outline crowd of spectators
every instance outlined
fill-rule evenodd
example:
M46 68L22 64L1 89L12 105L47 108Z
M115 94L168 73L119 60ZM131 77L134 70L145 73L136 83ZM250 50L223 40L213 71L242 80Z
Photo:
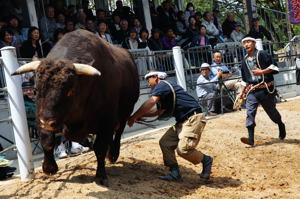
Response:
M22 27L22 18L14 12L10 13L6 18L0 18L0 47L9 46L16 46L18 56L24 58L45 57L57 41L59 37L71 31L78 29L85 29L98 35L102 38L111 43L129 49L149 48L151 50L168 50L177 45L184 47L201 46L209 45L214 46L220 42L234 41L239 42L244 36L241 30L243 26L241 22L236 21L234 12L229 12L224 22L221 24L221 12L214 8L212 12L208 11L202 14L196 10L192 2L187 3L185 10L179 10L171 0L165 0L158 8L150 7L153 30L151 30L151 39L147 29L142 25L141 21L128 6L124 6L121 0L116 0L116 8L111 14L103 9L98 9L95 16L89 6L89 0L83 0L78 4L65 7L63 0L56 0L53 5L48 5L45 9L45 15L39 19L39 28L35 27ZM271 35L263 26L259 25L259 20L254 18L252 27L249 34L256 38L263 38L264 36L270 41Z

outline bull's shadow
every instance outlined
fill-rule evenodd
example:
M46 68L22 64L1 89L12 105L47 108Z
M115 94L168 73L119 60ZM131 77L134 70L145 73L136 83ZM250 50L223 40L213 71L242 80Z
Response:
M199 175L193 169L182 166L180 167L183 179L179 182L168 182L158 179L158 176L168 173L168 170L162 164L155 164L142 160L131 158L131 162L119 161L116 165L112 164L107 164L107 173L109 180L109 188L104 192L110 192L127 193L127 192L139 194L140 190L136 190L137 187L144 187L143 194L148 194L160 198L167 196L171 198L177 198L191 194L202 186L207 186L212 188L221 189L228 187L237 187L244 183L238 179L234 179L229 177L212 177L208 180L200 179ZM87 175L80 175L72 177L68 179L60 179L65 183L90 183L94 181L95 170L93 169L80 167L82 168L77 168L77 172L82 173L78 170L94 170ZM90 192L88 196L96 197L100 194L106 194L98 190L95 192ZM200 170L199 166L196 168Z

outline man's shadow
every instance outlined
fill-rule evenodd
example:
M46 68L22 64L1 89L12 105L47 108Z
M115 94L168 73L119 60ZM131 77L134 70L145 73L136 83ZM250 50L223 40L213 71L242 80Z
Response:
M274 138L271 138L273 139L270 139L265 142L260 141L260 142L254 145L253 147L267 146L269 145L281 143L294 144L300 144L300 140L296 139L287 139L281 140L277 138L278 139Z

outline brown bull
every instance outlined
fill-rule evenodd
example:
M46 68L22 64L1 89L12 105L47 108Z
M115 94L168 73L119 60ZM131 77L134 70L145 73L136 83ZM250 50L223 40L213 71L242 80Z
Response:
M119 155L120 145L120 138L129 117L139 96L139 81L137 68L130 54L125 50L111 45L94 34L84 30L78 30L67 34L61 39L51 51L46 58L41 61L32 62L19 68L14 74L19 74L35 70L36 74L35 85L37 93L37 109L36 113L37 123L44 152L43 171L48 174L54 174L59 170L54 158L55 133L61 132L70 140L80 142L90 133L96 134L96 139L93 146L97 160L96 182L104 185L108 185L104 160L107 153L112 163L116 161Z

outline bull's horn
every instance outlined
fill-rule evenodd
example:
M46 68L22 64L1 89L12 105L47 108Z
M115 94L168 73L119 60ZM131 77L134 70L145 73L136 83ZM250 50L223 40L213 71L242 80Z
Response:
M89 65L85 64L75 63L74 64L76 70L76 74L81 75L89 75L91 76L96 75L100 76L101 75L100 71L99 71L93 67Z
M28 72L32 72L36 71L36 70L40 64L40 61L32 61L32 62L25 64L18 68L16 71L11 74L12 76L15 75L26 73Z

